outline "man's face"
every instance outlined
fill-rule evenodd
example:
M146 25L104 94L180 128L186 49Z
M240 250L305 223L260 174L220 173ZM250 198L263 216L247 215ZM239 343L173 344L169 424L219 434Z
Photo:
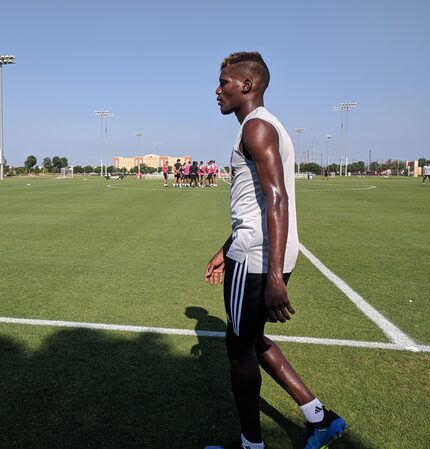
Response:
M242 87L243 89L243 82L236 77L230 65L221 70L219 81L219 85L215 92L217 97L218 104L223 115L229 114L239 110L243 96Z

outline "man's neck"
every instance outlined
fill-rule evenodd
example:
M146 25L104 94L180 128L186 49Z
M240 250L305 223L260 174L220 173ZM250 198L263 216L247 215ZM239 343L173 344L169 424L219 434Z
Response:
M264 107L264 103L263 98L259 98L258 100L251 101L244 103L240 110L236 111L235 114L240 124L241 123L242 124L247 115L254 110L259 107Z

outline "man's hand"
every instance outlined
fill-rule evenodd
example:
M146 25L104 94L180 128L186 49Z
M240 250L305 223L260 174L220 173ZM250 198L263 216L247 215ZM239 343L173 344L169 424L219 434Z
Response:
M268 322L284 322L291 319L290 314L294 314L295 312L289 300L287 290L282 278L280 279L272 279L268 278L268 280L265 292L265 302L268 314Z
M225 265L223 248L221 248L213 257L209 262L206 268L205 275L205 282L214 285L221 284L223 281Z

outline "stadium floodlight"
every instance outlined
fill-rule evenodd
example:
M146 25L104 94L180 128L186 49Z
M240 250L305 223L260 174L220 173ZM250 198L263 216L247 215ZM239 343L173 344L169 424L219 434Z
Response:
M347 166L348 162L347 151L347 143L348 121L348 111L355 108L358 104L355 102L342 102L332 108L335 111L341 111L341 127L340 150L340 176L342 176L342 145L343 123L343 112L345 111L346 122L345 131L344 147L345 163L345 176L347 176Z
M3 65L11 64L15 64L15 56L11 55L0 55L0 180L4 180L4 164L5 160L4 155L4 149L3 128L3 105L2 70Z
M301 133L306 129L303 128L295 128L296 133L298 133L298 153L300 156L300 137ZM297 164L298 169L298 173L300 173L300 163Z
M140 139L144 134L145 133L139 131L134 133L137 138L138 142L137 152L138 156L142 155L139 153L141 152L140 147Z
M95 111L95 115L101 119L101 176L103 176L103 159L105 158L105 174L107 177L107 155L108 151L107 146L107 119L113 117L113 112L106 110L99 110Z
M326 138L328 143L327 156L327 160L326 167L328 167L330 163L329 161L330 159L330 141L332 137L332 135L328 134L326 134L325 137Z

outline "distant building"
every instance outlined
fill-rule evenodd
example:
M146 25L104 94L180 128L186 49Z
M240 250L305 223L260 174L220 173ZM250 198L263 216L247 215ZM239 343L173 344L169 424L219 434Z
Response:
M155 154L148 154L143 156L125 157L118 156L113 158L113 164L115 168L119 170L125 168L126 170L130 170L140 164L142 165L144 164L149 167L156 168L162 167L165 161L167 160L169 166L173 166L179 158L182 163L191 161L191 156L188 155L184 156L162 156Z
M408 176L412 176L417 177L421 175L421 167L418 166L418 160L414 160L416 161L406 161L406 168Z

